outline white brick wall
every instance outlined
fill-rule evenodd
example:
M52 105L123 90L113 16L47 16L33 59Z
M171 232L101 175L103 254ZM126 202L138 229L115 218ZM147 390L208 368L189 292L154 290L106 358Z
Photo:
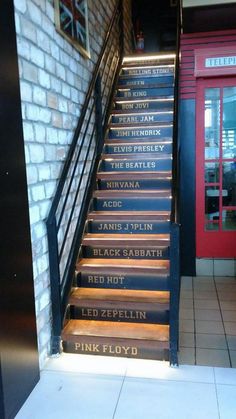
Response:
M53 0L14 0L18 51L23 123L29 199L35 289L38 341L41 368L49 352L51 327L50 320L50 294L48 252L45 223L63 163L67 153L86 93L93 69L103 41L116 1L112 0L105 2L101 0L89 1L89 23L91 59L86 59L55 30Z

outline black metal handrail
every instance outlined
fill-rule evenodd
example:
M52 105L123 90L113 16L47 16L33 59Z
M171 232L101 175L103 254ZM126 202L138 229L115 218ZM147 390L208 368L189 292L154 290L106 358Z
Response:
M50 275L52 311L52 339L51 354L60 352L60 334L66 310L68 297L72 283L78 249L81 241L85 221L94 184L95 175L103 143L105 129L114 93L113 88L120 69L123 52L122 13L122 1L118 0L99 56L96 64L80 115L77 127L74 134L51 207L48 217L46 221L48 240Z
M173 366L178 364L178 358L177 354L179 346L179 305L180 283L180 236L179 213L179 163L180 153L178 137L178 113L179 91L179 76L180 54L181 15L182 9L181 0L179 0L178 4L176 24L177 28L176 37L176 48L175 71L174 102L174 116L173 139L173 149L172 172L172 204L171 219L170 242L170 362Z

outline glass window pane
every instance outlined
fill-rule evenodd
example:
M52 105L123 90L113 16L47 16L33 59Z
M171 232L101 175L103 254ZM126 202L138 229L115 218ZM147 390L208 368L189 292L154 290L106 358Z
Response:
M220 131L220 88L206 88L205 91L205 160L211 159L219 158Z
M233 162L224 162L223 165L223 187L222 191L223 201L223 206L236 206L236 161L231 161Z
M223 210L222 219L222 226L223 230L236 230L236 210Z
M206 187L205 190L205 221L206 221L205 225L205 229L208 230L218 230L219 228L219 187Z
M223 158L236 158L236 87L225 87L223 90L223 127L222 140L223 154Z
M208 162L210 163L205 163L205 183L218 183L219 181L219 163L213 162Z

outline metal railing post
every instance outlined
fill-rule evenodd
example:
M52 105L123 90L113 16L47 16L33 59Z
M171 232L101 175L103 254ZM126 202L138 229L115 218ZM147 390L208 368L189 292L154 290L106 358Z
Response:
M49 263L50 275L51 297L51 301L52 327L51 350L51 354L56 354L60 353L60 337L62 324L61 301L61 292L60 277L59 264L58 249L57 232L56 219L54 216L53 219L47 220L47 226L48 240L50 241L49 252Z

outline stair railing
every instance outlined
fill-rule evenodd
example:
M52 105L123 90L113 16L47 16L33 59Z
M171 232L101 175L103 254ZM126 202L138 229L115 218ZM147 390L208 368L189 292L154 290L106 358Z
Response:
M178 118L179 86L179 75L180 53L181 18L182 10L181 0L178 0L177 9L176 55L175 64L174 106L174 115L173 138L173 149L172 172L172 203L171 220L170 243L170 361L171 365L178 365L178 358L177 354L179 347L179 306L180 284L180 235L179 212L179 168L180 150L178 138Z
M114 85L120 69L123 52L123 30L122 1L118 0L99 56L92 77L69 150L46 223L48 240L51 294L52 314L52 331L51 354L60 353L60 335L66 311L69 293L72 285L78 248L81 242L85 220L91 198L96 176L95 176L103 143L105 129L114 93Z

